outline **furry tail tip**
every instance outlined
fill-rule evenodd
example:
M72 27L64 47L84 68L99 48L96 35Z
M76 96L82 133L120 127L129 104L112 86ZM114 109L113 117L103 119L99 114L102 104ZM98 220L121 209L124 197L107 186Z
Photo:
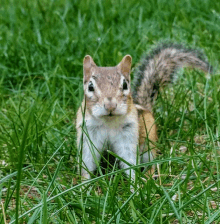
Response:
M188 67L191 68L197 68L207 73L212 73L213 69L206 59L204 55L198 51L181 46L183 45L169 44L163 44L154 50L143 59L142 63L138 67L134 78L134 82L133 95L134 103L138 104L150 110L152 109L152 105L157 96L160 87L164 85L173 81L176 71L180 68Z

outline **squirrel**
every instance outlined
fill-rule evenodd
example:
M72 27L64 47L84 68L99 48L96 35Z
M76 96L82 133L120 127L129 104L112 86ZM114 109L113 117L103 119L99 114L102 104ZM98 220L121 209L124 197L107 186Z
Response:
M146 163L153 160L156 156L156 151L154 148L149 151L149 144L146 143L146 137L152 142L157 142L157 133L155 121L152 111L153 103L157 97L160 88L168 83L172 82L177 70L184 67L197 68L208 73L212 73L212 66L204 59L204 55L196 50L187 48L181 45L171 44L163 44L144 57L139 66L138 66L134 75L134 81L133 88L131 88L131 79L130 75L132 62L132 57L129 55L124 56L121 62L116 67L98 67L89 55L85 56L83 63L83 74L84 98L80 108L78 109L76 122L77 136L77 144L82 153L82 164L81 173L82 179L90 179L92 174L95 170L99 163L101 155L107 143L111 150L124 160L119 161L119 166L125 169L126 174L130 175L133 180L135 176L134 169L127 169L131 165L136 165L137 161L138 152L140 156L140 163ZM155 172L153 166L151 172Z

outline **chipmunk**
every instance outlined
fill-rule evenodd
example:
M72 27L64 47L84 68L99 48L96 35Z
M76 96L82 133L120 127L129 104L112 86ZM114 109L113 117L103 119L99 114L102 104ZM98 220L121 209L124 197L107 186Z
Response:
M186 67L197 68L209 73L212 69L208 62L204 59L203 55L194 50L173 44L166 44L156 48L154 51L147 55L138 67L134 75L134 81L133 90L131 87L131 80L130 76L132 61L132 57L129 55L124 56L121 62L116 67L98 67L89 55L85 56L83 63L83 71L84 99L77 113L76 127L77 129L77 143L79 150L82 150L82 158L83 166L81 173L83 179L91 179L90 174L94 172L99 163L101 155L107 143L113 152L123 159L126 163L121 160L119 164L121 168L127 168L131 165L136 165L137 161L137 151L140 155L140 163L146 163L153 160L157 154L155 149L148 150L149 144L146 144L146 137L152 142L157 141L157 132L154 117L152 113L152 107L161 86L166 84L172 82L175 73L179 68ZM135 173L133 169L126 169L126 174L131 175L131 179L135 177Z

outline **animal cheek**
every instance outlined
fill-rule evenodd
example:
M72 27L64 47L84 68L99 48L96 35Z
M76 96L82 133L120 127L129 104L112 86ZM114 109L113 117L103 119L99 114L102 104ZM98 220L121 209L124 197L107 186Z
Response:
M128 99L129 98L125 95L123 95L122 100L125 104L126 103Z
M86 94L85 97L86 95L86 99L87 103L91 102L96 103L100 100L99 99L96 94Z

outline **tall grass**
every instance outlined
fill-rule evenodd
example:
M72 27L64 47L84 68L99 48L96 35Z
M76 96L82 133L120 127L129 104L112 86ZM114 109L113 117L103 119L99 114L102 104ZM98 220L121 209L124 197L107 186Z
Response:
M220 120L219 108L220 102L220 78L218 65L220 46L220 12L220 2L208 0L186 1L173 0L169 1L151 0L147 1L123 0L93 1L89 0L81 1L60 0L28 1L2 0L0 6L0 133L0 223L207 223L220 223L219 200L220 195L219 186L220 178L219 174ZM87 54L91 54L98 65L107 66L116 65L125 54L132 54L134 68L145 53L157 43L169 40L203 50L216 71L210 78L198 71L185 70L180 72L177 82L162 91L154 107L159 139L156 145L160 152L155 160L147 165L157 165L157 176L149 179L142 173L139 165L135 166L137 176L136 182L132 183L117 166L117 161L103 159L106 168L97 171L91 180L81 184L78 170L78 154L76 146L76 132L74 122L77 110L83 97L82 82L82 59ZM134 191L130 192L130 184L134 185ZM107 157L111 157L111 151Z

